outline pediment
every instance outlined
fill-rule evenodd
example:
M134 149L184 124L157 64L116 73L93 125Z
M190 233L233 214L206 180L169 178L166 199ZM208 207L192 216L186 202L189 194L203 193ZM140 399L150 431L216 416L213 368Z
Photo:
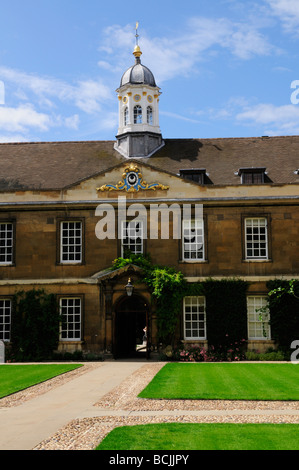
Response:
M122 276L127 273L128 274L133 274L133 273L142 275L141 274L143 273L143 269L140 267L133 264L129 264L125 266L114 270L113 270L109 268L98 272L91 276L92 279L95 279L99 281L99 282L104 281L116 279Z
M107 199L116 198L119 196L127 196L134 199L155 198L175 198L194 197L199 196L203 188L198 184L180 177L164 170L157 169L149 164L135 160L131 160L117 165L114 167L85 179L65 189L64 194L68 197L84 200L85 199Z

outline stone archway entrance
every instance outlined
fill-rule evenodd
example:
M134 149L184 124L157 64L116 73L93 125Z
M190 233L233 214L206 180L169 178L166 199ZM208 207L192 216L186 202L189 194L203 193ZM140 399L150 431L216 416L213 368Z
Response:
M144 299L140 296L136 295L132 295L131 297L125 296L118 302L115 308L114 331L114 345L113 349L115 358L128 358L149 357L148 328L148 308ZM144 328L147 327L147 339L144 338Z

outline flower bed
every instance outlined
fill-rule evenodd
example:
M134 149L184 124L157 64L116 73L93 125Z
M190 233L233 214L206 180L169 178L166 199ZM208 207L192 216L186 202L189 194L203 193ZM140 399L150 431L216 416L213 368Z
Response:
M165 353L167 360L170 360L182 362L223 362L240 361L246 359L245 349L247 340L243 339L240 341L229 341L224 345L219 345L216 349L213 345L206 348L198 344L181 345L177 348L173 349L168 348L166 354Z

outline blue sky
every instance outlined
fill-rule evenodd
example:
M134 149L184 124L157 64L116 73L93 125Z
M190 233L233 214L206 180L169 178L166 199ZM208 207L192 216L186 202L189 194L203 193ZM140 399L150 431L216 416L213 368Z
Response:
M135 23L139 21L139 43L143 53L141 62L151 69L162 92L160 100L160 126L164 138L195 138L240 137L268 135L290 135L299 133L299 56L299 0L184 0L137 1L65 0L0 0L1 25L0 34L0 142L102 140L115 140L118 124L118 103L116 91L123 72L134 63L133 50L135 43Z

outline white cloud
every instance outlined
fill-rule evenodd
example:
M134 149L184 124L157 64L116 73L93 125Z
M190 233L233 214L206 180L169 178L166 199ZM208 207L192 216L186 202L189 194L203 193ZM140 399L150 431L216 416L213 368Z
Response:
M286 30L291 31L298 33L297 28L299 24L299 4L298 0L266 0L267 4L270 5L275 16L279 17L283 24Z
M162 111L161 110L160 115L161 115L176 119L185 121L198 124L202 122L198 120L197 120L184 116L172 112Z
M78 108L87 113L99 112L101 108L101 103L106 100L111 99L111 89L104 85L93 80L79 82L78 86L70 91L75 104Z
M65 126L70 129L73 129L77 130L79 126L80 120L78 114L75 114L75 115L65 118Z
M0 106L0 130L10 132L26 132L30 129L36 129L40 131L45 132L54 127L64 126L70 129L77 129L79 124L79 117L77 114L67 117L63 117L59 115L53 115L51 116L47 114L39 112L31 105L27 104L23 104L16 107L12 107Z
M103 69L110 71L113 71L114 68L113 65L106 61L102 60L98 61L98 66Z
M273 66L273 71L282 72L293 72L293 70L287 67L281 66L275 66L274 68Z
M10 132L23 132L29 128L35 128L41 131L47 131L51 124L51 120L49 116L43 113L37 112L32 106L28 105L21 105L16 108L8 107L0 107L0 129Z
M102 44L98 50L108 53L106 54L114 54L116 50L122 50L124 55L126 50L132 46L132 25L127 25L123 27L119 25L115 24L108 27L104 29L103 34L103 40Z
M117 112L108 112L103 116L100 117L102 118L98 120L99 124L99 130L104 130L102 129L111 130L117 128L118 124L118 120L119 116Z
M1 135L0 133L0 143L7 143L22 142L26 142L28 139L25 138L23 134L9 134L7 135L3 134Z
M245 23L236 22L223 18L213 20L204 18L193 18L189 23L192 31L191 38L192 49L198 54L207 49L214 46L219 46L229 50L233 56L246 60L256 55L261 56L269 54L273 48L268 41L249 20Z
M272 104L265 104L261 103L252 107L248 107L236 115L236 120L249 125L255 125L262 126L266 135L296 134L299 132L299 106L293 105L288 105L276 106Z
M184 29L173 37L159 37L151 38L143 32L140 44L143 53L142 62L155 72L155 76L158 84L182 74L187 76L196 73L197 63L203 63L212 53L225 49L229 51L233 57L244 60L248 60L254 56L263 56L272 53L274 49L267 39L252 22L234 22L225 18L212 19L203 17L193 17L187 22ZM116 72L119 73L119 66L123 72L128 65L128 49L133 52L134 44L131 24L124 27L115 24L104 31L103 46L99 49L103 54L112 55ZM102 57L99 66L108 68L111 61L111 57L106 58Z
M7 142L14 141L23 141L20 135L26 136L29 141L33 131L45 132L58 128L78 131L85 114L88 119L98 119L104 105L108 104L116 99L112 94L113 90L102 82L93 79L77 81L74 85L55 78L42 77L6 67L0 67L0 77L5 86L6 93L4 106L0 106L0 139Z
M26 73L5 67L0 67L0 76L3 81L17 85L19 97L21 93L29 99L31 99L28 95L29 91L38 98L39 105L47 108L56 107L55 100L75 106L87 113L99 112L101 104L112 98L111 89L99 81L91 80L79 81L75 86L55 78L46 78Z
M248 107L249 103L247 99L241 96L233 96L223 104L221 108L209 108L203 111L196 111L195 114L199 116L204 116L204 115L208 117L208 119L215 120L223 120L234 119L237 114L242 110L242 111Z
M202 117L205 122L226 121L247 127L254 128L259 130L259 135L295 135L299 134L299 105L288 104L279 106L269 103L250 103L248 99L240 96L230 98L221 108L209 108L195 114Z

